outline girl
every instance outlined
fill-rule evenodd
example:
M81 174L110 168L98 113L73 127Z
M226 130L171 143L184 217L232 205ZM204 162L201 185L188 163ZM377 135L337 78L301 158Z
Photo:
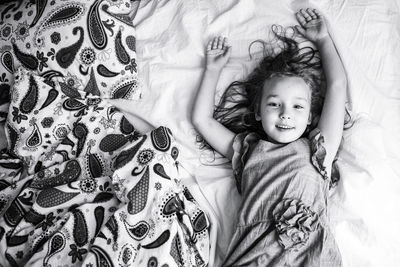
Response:
M314 43L319 51L326 81L325 99L322 107L321 89L322 85L317 73L320 62L311 47L300 49L293 39L275 34L284 47L278 55L265 57L245 82L233 82L225 93L213 116L215 88L222 69L229 59L230 51L226 38L217 37L208 43L206 55L206 67L201 85L196 98L192 118L193 124L208 144L223 155L231 160L238 188L243 200L238 212L237 224L223 266L341 266L341 257L329 227L329 221L327 207L328 190L335 180L331 175L333 162L341 141L344 121L347 80L343 66L328 31L324 18L318 11L309 9L301 10L295 14L300 25L295 27L296 31Z

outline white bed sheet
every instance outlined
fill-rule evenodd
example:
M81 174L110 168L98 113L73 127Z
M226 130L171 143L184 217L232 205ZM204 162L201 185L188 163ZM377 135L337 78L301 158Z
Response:
M336 238L343 257L344 266L397 266L400 261L400 57L400 29L399 4L394 0L336 0L292 1L254 0L142 0L136 20L138 64L142 90L141 101L129 101L117 100L112 102L128 114L131 108L138 110L155 125L165 125L171 128L176 138L181 144L182 162L186 170L182 174L198 201L208 212L212 223L211 232L212 241L210 266L219 266L224 255L234 224L235 214L240 198L235 188L229 163L218 155L215 161L211 161L212 153L198 149L195 131L190 123L192 102L200 82L204 63L204 45L215 35L227 36L232 47L232 54L218 84L216 99L231 81L243 78L251 71L255 61L248 58L248 46L255 39L265 39L272 24L295 25L294 10L312 4L323 12L329 20L335 41L348 74L350 97L356 121L353 127L345 132L339 162L342 179L340 184L332 196L331 214Z

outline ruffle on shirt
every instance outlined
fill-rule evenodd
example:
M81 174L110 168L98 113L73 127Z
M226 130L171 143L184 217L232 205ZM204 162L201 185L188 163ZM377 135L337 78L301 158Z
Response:
M309 238L310 234L316 230L319 224L319 220L318 215L307 206L299 199L284 199L277 205L273 211L273 215L278 236L278 243L285 249L292 249L297 250L306 244Z
M311 148L311 159L312 163L322 176L325 180L329 178L326 168L323 164L326 156L326 150L324 146L324 141L325 143L324 137L321 133L321 131L317 128L310 132L309 137ZM340 176L337 165L337 156L335 158L332 165L332 169L329 182L329 188L335 187L340 179Z
M237 188L240 195L242 192L241 184L242 174L244 167L250 153L251 149L259 140L259 136L255 133L240 133L235 136L233 144L233 149L234 151L232 159L232 167Z

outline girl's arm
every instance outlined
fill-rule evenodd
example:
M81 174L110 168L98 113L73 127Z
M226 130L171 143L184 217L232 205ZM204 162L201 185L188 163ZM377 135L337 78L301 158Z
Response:
M343 131L345 112L345 108L347 81L346 74L341 60L331 37L329 34L325 20L318 11L307 8L296 13L296 17L302 27L296 25L296 29L307 38L315 43L320 53L323 67L327 83L327 89L320 120L318 126L324 139L324 146L326 150L325 166L330 166L335 157L341 141Z
M192 122L196 129L208 143L210 145L217 151L229 159L232 159L233 153L232 145L235 134L225 127L213 117L214 108L215 90L223 67L224 67L228 60L230 52L230 48L227 44L226 38L217 37L208 43L206 54L206 66L200 86L195 99L192 116Z

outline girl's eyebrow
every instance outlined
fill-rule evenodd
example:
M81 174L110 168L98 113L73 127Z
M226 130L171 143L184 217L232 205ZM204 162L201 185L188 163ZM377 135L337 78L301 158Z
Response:
M308 102L308 99L303 97L296 97L296 99L300 100L304 100L304 101Z
M267 95L266 99L273 98L279 98L279 96L275 94L270 94L272 95ZM308 99L303 97L295 97L295 99L307 101L305 102L308 102Z
M273 95L267 95L266 99L267 98L279 97L279 96L275 94Z

